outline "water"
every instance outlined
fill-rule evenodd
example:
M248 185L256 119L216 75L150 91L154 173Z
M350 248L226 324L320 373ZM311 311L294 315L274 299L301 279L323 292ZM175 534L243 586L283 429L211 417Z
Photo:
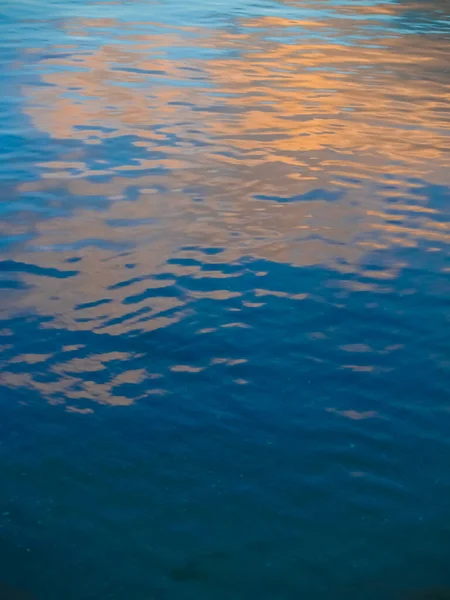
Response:
M231 0L183 1L6 0L0 8L1 351L0 498L0 597L10 599L23 592L36 599L232 600L390 600L450 585L450 362L449 357L450 187L450 6L446 0Z

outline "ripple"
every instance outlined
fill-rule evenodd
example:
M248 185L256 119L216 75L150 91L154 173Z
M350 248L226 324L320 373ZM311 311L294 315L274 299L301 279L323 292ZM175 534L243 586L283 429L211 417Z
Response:
M446 1L281 0L209 2L19 0L5 5L0 23L0 77L8 89L0 101L0 197L1 376L2 416L0 452L4 492L0 555L12 582L26 579L39 598L272 598L401 598L404 590L448 584L449 507L448 296L450 146L449 139L449 13Z

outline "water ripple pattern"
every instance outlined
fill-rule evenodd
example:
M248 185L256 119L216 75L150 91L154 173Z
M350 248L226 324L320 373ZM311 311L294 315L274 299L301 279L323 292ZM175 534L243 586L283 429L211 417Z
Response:
M223 600L378 600L450 597L450 592L427 592L450 587L450 308L450 7L447 0L191 0L6 0L0 8L0 375L2 493L0 497L0 597L66 600Z

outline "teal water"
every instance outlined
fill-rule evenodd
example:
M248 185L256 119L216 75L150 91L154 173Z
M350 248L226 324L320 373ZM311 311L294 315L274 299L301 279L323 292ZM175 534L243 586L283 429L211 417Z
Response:
M448 599L450 586L450 137L450 6L447 0L270 0L190 1L5 0L0 7L0 415L0 598L47 600L299 600Z

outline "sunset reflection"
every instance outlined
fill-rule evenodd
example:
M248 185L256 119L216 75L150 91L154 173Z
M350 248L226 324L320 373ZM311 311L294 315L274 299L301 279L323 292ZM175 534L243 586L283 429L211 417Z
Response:
M39 49L30 57L39 63L42 85L23 86L27 114L36 128L55 139L79 142L76 150L65 149L58 161L41 161L42 178L17 185L21 195L39 193L50 199L66 196L61 215L33 224L33 237L15 259L27 263L38 253L40 265L61 272L61 277L47 277L44 286L38 284L40 275L24 273L19 277L30 286L25 294L12 294L15 310L30 307L54 317L51 324L79 330L96 330L112 334L161 328L185 318L199 294L177 287L177 277L212 278L213 288L202 296L219 300L227 297L227 277L240 277L239 269L228 275L221 267L248 257L301 266L322 265L343 273L342 289L389 291L390 282L406 264L395 256L396 249L415 247L421 241L437 252L450 241L448 222L440 219L441 206L431 206L425 187L446 184L450 165L446 110L450 97L447 72L448 41L439 36L397 35L394 21L401 16L399 5L387 2L329 13L317 11L317 18L262 16L237 19L231 28L205 29L148 24L149 34L141 23L75 18L64 24L67 44L54 49L54 57L39 58ZM362 262L379 252L393 252L390 269L367 272L366 281L345 281L346 273L364 273ZM392 35L377 33L377 19L392 18ZM78 36L90 36L96 48L77 47ZM202 248L217 249L212 255L197 251ZM95 211L90 200L102 202Z

